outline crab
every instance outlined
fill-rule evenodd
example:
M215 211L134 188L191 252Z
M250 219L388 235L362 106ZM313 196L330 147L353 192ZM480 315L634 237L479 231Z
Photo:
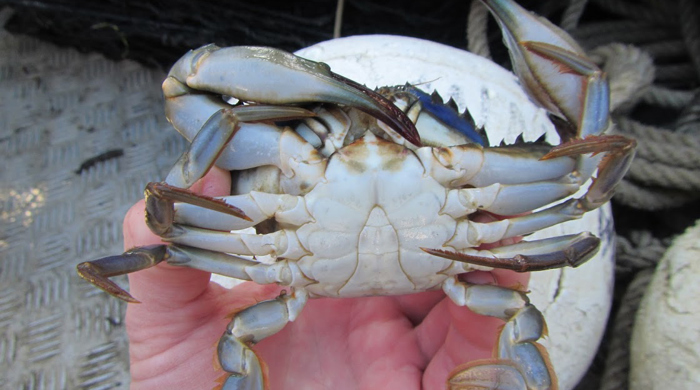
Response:
M609 124L608 85L604 74L568 35L544 19L529 13L510 0L482 0L499 22L516 73L529 97L552 115L563 143L555 147L532 143L515 147L488 147L468 116L463 116L411 84L374 91L332 72L328 66L271 48L205 46L187 53L173 66L163 85L168 121L191 142L163 182L146 185L146 225L170 244L135 248L123 254L78 264L79 275L121 300L138 301L107 278L151 267L163 261L263 284L277 283L290 291L237 312L218 343L218 358L227 375L223 389L265 389L266 385L261 363L251 347L297 318L309 298L408 294L440 289L456 304L506 322L499 336L494 358L459 366L447 381L450 388L553 389L558 385L546 353L537 342L546 332L545 320L522 289L464 283L458 276L474 270L500 268L524 272L580 265L596 253L600 240L587 232L484 249L482 245L522 236L553 225L577 218L609 201L634 156L634 140L603 134ZM233 172L235 184L231 196L210 199L187 190L214 165ZM597 171L596 178L582 198L569 198ZM511 217L478 223L473 216L485 213ZM274 259L268 263L258 261L263 255Z

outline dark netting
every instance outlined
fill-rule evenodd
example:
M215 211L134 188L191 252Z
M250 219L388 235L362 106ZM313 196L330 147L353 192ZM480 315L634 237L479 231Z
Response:
M14 8L15 12L5 28L12 32L33 35L61 45L71 46L86 51L98 51L113 59L130 58L149 65L168 66L189 49L211 42L221 46L240 45L268 45L291 51L332 38L337 5L334 1L312 0L304 2L261 0L255 2L235 1L163 1L109 0L97 2L87 2L78 0L38 1L4 0L0 2ZM342 35L373 34L393 34L418 37L464 48L464 35L468 3L454 0L436 3L427 1L409 2L391 0L382 2L362 1L348 1L345 6L342 29Z

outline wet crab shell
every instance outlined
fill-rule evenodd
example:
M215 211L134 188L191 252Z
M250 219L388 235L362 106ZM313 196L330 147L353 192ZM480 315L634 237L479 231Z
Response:
M545 111L531 103L514 75L485 59L460 50L431 42L410 38L391 36L359 36L324 42L297 52L300 56L329 64L334 71L373 88L381 86L412 84L427 92L437 91L446 99L453 98L461 110L468 109L478 126L484 127L491 145L514 142L521 134L524 141L533 141L544 135L547 142L558 145L559 139ZM610 297L612 293L613 259L611 236L612 222L609 207L605 206L585 214L582 219L561 224L533 234L529 239L534 239L589 231L602 238L601 249L595 257L579 268L568 268L532 273L529 287L531 300L543 313L548 322L549 336L542 342L548 350L559 377L559 384L562 389L573 388L588 368L601 338L610 308ZM585 192L585 185L577 196Z

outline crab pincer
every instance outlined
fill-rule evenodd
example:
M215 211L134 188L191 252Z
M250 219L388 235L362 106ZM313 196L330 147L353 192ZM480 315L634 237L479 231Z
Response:
M420 147L420 138L413 122L386 98L362 85L332 72L327 64L305 59L274 48L244 46L221 48L214 45L207 45L189 52L174 65L163 84L163 89L166 100L166 114L176 129L193 143L183 155L166 180L169 184L187 188L203 175L219 156L235 133L245 123L265 121L279 121L303 118L314 114L295 106L312 103L331 103L356 108L381 120L411 143ZM255 104L230 107L221 97L235 97L239 102Z
M496 0L482 0L494 16L500 27L513 64L513 69L532 99L553 114L566 120L576 129L581 137L600 134L607 127L609 112L609 87L604 73L591 60L586 57L583 50L569 35L546 19L529 12L512 1Z

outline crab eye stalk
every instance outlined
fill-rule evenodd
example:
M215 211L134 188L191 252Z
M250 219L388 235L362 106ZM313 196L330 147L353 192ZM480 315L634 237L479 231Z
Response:
M378 93L354 81L332 72L330 72L331 76L336 80L362 93L375 103L367 106L354 106L357 108L383 121L408 141L418 147L422 146L419 134L414 124L403 111L399 109L390 101Z

